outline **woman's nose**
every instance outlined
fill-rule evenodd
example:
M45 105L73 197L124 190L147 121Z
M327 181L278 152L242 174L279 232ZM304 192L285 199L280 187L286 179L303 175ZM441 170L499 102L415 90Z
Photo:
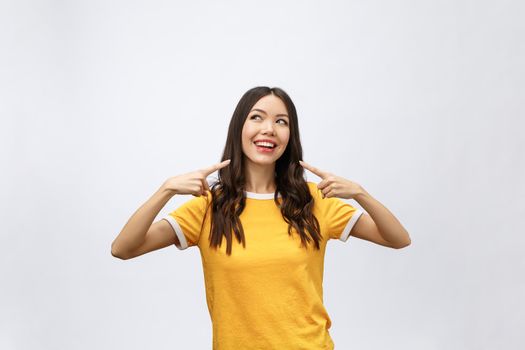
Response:
M273 132L274 128L274 126L273 122L269 117L268 120L265 121L263 130L266 131Z

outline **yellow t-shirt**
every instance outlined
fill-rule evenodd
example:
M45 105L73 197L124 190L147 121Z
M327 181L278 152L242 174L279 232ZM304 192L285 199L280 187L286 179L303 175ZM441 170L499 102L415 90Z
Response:
M302 248L299 234L293 228L291 238L287 232L288 226L273 199L274 194L246 192L246 206L240 217L246 239L246 249L238 242L233 234L232 255L226 255L226 240L224 236L220 249L216 251L209 247L211 205L211 194L191 199L163 218L170 222L180 242L179 250L196 245L200 250L205 280L207 304L213 327L213 350L270 349L316 349L334 349L334 344L330 335L331 320L323 304L323 286L324 254L328 239L347 240L353 226L363 212L338 198L324 198L316 183L306 182L315 201L313 212L320 224L322 238L319 251L309 244L308 249ZM210 210L205 216L206 209Z

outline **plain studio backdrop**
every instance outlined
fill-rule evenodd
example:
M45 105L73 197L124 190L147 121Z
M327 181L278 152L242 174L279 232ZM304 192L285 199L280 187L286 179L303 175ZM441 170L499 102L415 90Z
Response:
M347 242L329 241L325 259L324 302L333 323L330 331L337 349L507 349L524 349L523 318L525 311L524 204L525 196L524 132L525 60L525 5L519 1L220 1L3 1L0 6L1 221L0 260L0 349L211 349L212 327L207 308L202 267L198 247L182 251L173 246L126 261L111 257L110 245L130 217L168 178L219 162L232 112L244 92L257 85L279 86L289 93L297 108L305 162L358 183L394 213L411 235L412 245L398 251L351 237ZM176 196L160 212L156 221L193 196ZM307 171L307 180L318 183L321 179Z

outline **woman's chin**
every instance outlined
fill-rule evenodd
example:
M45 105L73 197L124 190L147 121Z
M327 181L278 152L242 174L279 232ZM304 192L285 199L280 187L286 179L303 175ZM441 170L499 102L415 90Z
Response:
M257 156L255 157L250 157L249 159L252 163L260 165L270 165L275 163L277 159L278 158L272 157L263 157Z

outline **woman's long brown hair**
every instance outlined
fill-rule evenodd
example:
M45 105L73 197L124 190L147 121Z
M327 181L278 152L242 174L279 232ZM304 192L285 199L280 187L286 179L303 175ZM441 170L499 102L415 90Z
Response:
M314 201L304 177L304 168L298 163L302 158L302 148L300 139L297 114L294 104L286 92L277 87L269 88L262 85L249 90L242 96L235 109L229 125L227 138L221 161L231 159L229 165L218 170L218 178L210 187L212 198L211 234L209 238L211 247L216 249L220 246L224 235L227 242L227 255L231 255L232 247L232 229L237 240L245 249L246 243L243 228L239 218L246 205L245 189L244 162L242 146L242 132L243 126L250 111L257 101L266 95L273 94L281 99L286 106L289 117L290 138L285 151L276 162L275 173L276 189L274 201L280 209L283 218L288 224L288 234L292 235L292 227L299 233L302 247L307 248L307 244L313 241L316 249L320 249L321 236L319 223L313 212ZM281 194L282 205L278 201L278 193Z

